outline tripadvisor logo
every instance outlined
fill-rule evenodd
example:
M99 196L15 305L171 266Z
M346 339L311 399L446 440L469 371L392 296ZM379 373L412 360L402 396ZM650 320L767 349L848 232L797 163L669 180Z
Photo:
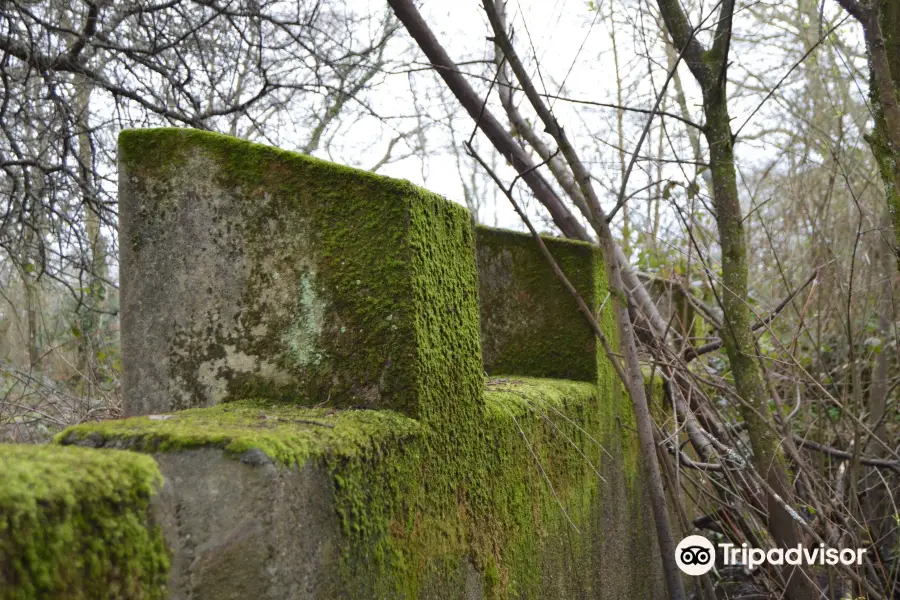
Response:
M689 575L696 576L702 575L706 573L713 567L715 560L715 549L712 543L705 537L697 535L690 535L682 540L676 547L676 564L683 572Z
M739 547L729 543L718 543L724 565L744 564L751 570L765 563L776 566L805 564L810 565L861 565L866 549L846 549L827 548L822 544L813 548L805 548L800 545L792 548L774 548L767 551L759 548L750 548L746 543ZM714 566L716 555L715 547L707 538L697 535L692 535L683 539L676 548L676 564L686 574L696 576L705 574Z

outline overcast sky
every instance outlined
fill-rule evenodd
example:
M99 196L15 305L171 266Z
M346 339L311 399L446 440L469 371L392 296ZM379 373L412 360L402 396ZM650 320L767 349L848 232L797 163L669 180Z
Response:
M620 69L626 90L623 104L648 109L666 76L666 60L656 24L644 0L601 0L596 5L579 0L534 1L509 0L507 18L513 26L517 45L540 90L574 99L616 103L616 80L612 49L612 31L616 36ZM784 36L785 27L775 19L766 23L765 14L791 9L776 2L738 3L730 78L758 88L752 93L731 85L731 109L735 130L745 122L768 90L785 75L802 53L794 36ZM613 204L611 189L618 187L620 172L614 110L558 101L552 105L561 123L581 148L594 176L606 184L598 186L606 204ZM396 116L424 112L434 121L455 110L456 146L471 134L473 123L432 74L399 72L386 78L371 96L371 104L380 115ZM427 0L421 6L422 14L453 59L459 62L492 58L488 23L478 0ZM379 172L413 181L460 203L463 195L455 156L449 150L452 143L448 122L443 121L428 128L427 159L410 158L386 166ZM350 125L338 136L330 158L368 169L383 153L393 130L400 131L414 121L390 118L388 127L373 118ZM781 149L777 132L762 139L748 138L737 146L743 169L766 168ZM750 134L765 129L777 129L790 114L790 107L778 97L792 92L790 81L756 114L741 134ZM500 197L498 204L487 207L479 217L489 224L521 229L522 225L506 201ZM665 139L667 152L689 157L691 153L682 129L670 120L670 139ZM632 113L625 115L627 161L646 117ZM701 120L697 90L686 67L680 69L694 119ZM393 46L395 60L425 60L418 50L401 55L410 43L404 31ZM642 172L649 165L642 160L630 181L632 190L647 185L657 174ZM715 5L705 2L693 16L695 24L701 13L713 25ZM683 179L693 174L673 165L664 166L664 176ZM359 0L360 10L384 10L382 2ZM656 150L659 139L654 128L642 151ZM842 36L854 41L855 24L851 22L839 29ZM461 67L466 72L491 75L482 65ZM631 208L639 213L645 211L646 201L637 196ZM840 13L828 0L826 17ZM504 122L494 92L491 106ZM500 165L500 173L509 180L513 171ZM471 79L477 89L484 89L486 82ZM860 99L867 84L859 82ZM756 12L757 19L748 14L748 6ZM490 148L484 139L480 147L486 151ZM701 41L707 42L709 34L700 34Z

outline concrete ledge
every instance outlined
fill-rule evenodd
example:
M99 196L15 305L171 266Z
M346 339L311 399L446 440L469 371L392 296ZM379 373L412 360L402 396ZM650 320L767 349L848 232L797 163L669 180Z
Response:
M165 598L169 556L160 530L150 517L149 504L162 480L152 458L129 452L108 453L82 448L52 446L0 445L0 598L7 600L25 600L42 598L77 599L114 598L125 600L149 600Z
M363 523L354 516L365 484L360 479L371 466L417 443L425 430L418 422L391 411L313 409L259 401L241 401L200 409L71 427L58 437L61 443L84 445L112 452L129 449L152 454L165 477L165 485L153 505L154 515L162 527L173 558L168 598L189 600L347 598L365 598L347 590L363 591L377 579L372 575L351 575L351 571L370 569L367 560L351 561L349 557Z
M276 403L270 400L252 400L227 403L207 409L190 409L173 413L77 425L67 429L58 436L58 442L101 448L126 449L155 455L196 448L219 448L235 459L250 464L260 461L288 467L302 466L312 459L328 456L336 458L353 456L371 444L385 444L392 440L403 440L421 434L423 427L416 421L391 411L355 410L340 410L300 407Z
M630 411L627 399L588 383L520 378L489 379L479 420L469 425L477 434L448 451L439 431L390 411L309 409L259 402L239 402L159 416L77 426L66 431L60 441L106 448L129 448L153 453L167 482L154 508L173 552L171 598L222 599L254 597L270 599L395 598L459 599L506 598L655 598L660 584L650 566L654 545L641 483L636 443L629 428Z

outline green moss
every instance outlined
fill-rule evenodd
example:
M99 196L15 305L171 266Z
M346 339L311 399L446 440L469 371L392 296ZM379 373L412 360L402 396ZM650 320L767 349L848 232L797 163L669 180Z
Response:
M235 457L253 449L261 450L274 461L286 467L302 465L312 458L325 456L346 457L359 455L366 446L386 444L388 439L404 439L419 435L423 428L418 422L390 411L347 410L333 411L323 408L305 408L274 403L266 400L249 400L229 403L206 409L190 409L170 414L76 425L59 434L57 442L68 444L87 444L97 447L112 447L144 452L165 452L204 447L219 447Z
M347 462L340 465L338 508L357 542L350 565L365 564L366 557L375 556L381 573L381 597L415 598L434 576L435 565L446 565L443 579L452 580L452 567L469 559L483 575L484 588L492 598L572 598L597 582L585 583L587 572L600 572L601 545L606 542L602 519L597 518L604 492L598 472L610 479L608 484L630 488L625 509L632 522L642 523L640 492L633 478L638 456L628 424L630 408L626 397L606 395L595 385L581 382L524 378L495 378L486 383L484 415L470 430L469 442L442 448L436 443L443 438L431 429L417 443L406 445L402 450L367 463ZM561 571L560 562L581 574L561 584L557 594L548 580ZM625 565L635 549L626 542L618 548ZM610 538L611 547L624 540Z
M164 598L169 559L160 531L148 518L149 498L162 480L152 458L131 453L104 453L82 448L66 448L54 446L0 445L0 598L11 600L47 598L92 600L97 598L148 599Z
M578 310L574 300L555 275L530 234L480 227L476 228L481 304L481 333L486 370L490 375L552 377L596 383L604 402L623 407L619 419L622 428L630 433L621 439L625 449L623 466L629 483L636 481L639 467L637 443L630 404L614 371L592 330ZM617 333L609 299L605 268L599 248L589 243L544 236L546 245L567 277L594 312L607 338L616 345Z
M487 381L483 404L472 413L447 411L448 425L465 428L456 436L389 411L337 410L292 407L261 401L244 401L175 413L165 419L140 418L76 426L63 433L58 440L158 452L205 446L220 447L236 457L256 447L284 466L315 461L331 473L337 514L346 542L343 580L353 593L384 598L416 598L437 582L458 581L460 564L473 563L490 598L569 598L592 585L584 574L600 570L600 547L607 535L598 516L604 492L598 471L614 486L638 489L627 469L637 457L628 425L630 410L627 398L586 382L521 378L497 378ZM548 576L563 563L583 570L556 594L548 593ZM625 510L634 522L642 521L640 493L630 493ZM623 563L633 556L633 548L624 543L619 550ZM569 520L582 532L575 536ZM461 422L471 414L477 421Z
M426 421L444 409L423 405L446 398L476 405L482 372L478 339L477 285L470 217L466 209L409 183L213 133L179 129L123 131L119 139L119 159L133 193L143 199L136 215L130 217L145 239L129 241L133 247L151 243L164 247L174 219L191 208L177 205L177 190L191 174L191 161L201 156L212 171L213 190L202 193L211 197L227 197L210 227L224 229L241 247L216 249L216 253L231 253L250 266L237 316L207 315L208 331L185 330L175 337L170 355L171 377L192 393L192 399L174 408L205 405L200 366L218 364L213 379L228 381L229 398L260 396L298 404L309 398L329 398L329 405L392 409ZM279 377L227 367L229 352L273 361Z
M483 382L483 368L479 334L478 279L475 258L475 242L469 213L462 207L423 191L409 209L410 248L412 252L409 265L412 277L416 350L416 369L422 376L417 378L417 392L426 410L419 417L446 435L448 442L459 433L470 430L481 414Z
M574 299L562 285L541 253L531 235L517 232L476 227L481 303L481 335L486 367L489 374L511 374L544 377L555 377L593 382L597 380L605 362L592 330L578 310ZM605 270L600 251L595 245L583 242L546 237L544 241L560 267L585 301L596 313L607 297ZM605 309L600 318L608 337L615 339L611 311Z
M666 396L666 384L659 370L655 368L651 365L643 364L641 368L644 376L645 384L645 391L647 395L650 411L656 417L666 418L664 416L670 403Z

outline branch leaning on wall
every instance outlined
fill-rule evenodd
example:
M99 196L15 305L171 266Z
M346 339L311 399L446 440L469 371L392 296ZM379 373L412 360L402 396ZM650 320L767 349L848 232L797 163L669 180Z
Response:
M780 536L765 537L771 515L787 515L793 525L810 539L822 539L807 523L793 520L802 511L795 507L793 495L774 485L750 462L754 455L741 428L732 426L710 394L721 394L752 420L762 423L763 433L775 439L792 464L802 494L796 501L821 515L828 542L846 545L862 541L840 502L828 494L828 482L821 480L799 448L843 461L847 453L826 444L820 447L802 443L788 432L796 410L782 414L782 402L767 380L776 408L775 415L764 415L726 380L711 378L705 369L690 369L688 356L694 359L697 349L663 318L622 252L600 225L602 212L583 166L558 123L543 101L550 96L538 93L519 61L506 30L502 6L490 0L483 2L491 24L495 48L496 78L482 78L498 88L501 105L517 135L516 140L501 127L502 136L489 133L497 122L484 100L474 92L411 4L403 0L390 0L393 7L445 83L498 150L508 158L523 149L534 151L541 162L509 160L519 176L507 187L469 145L467 149L512 204L534 236L535 231L512 196L514 186L521 178L568 238L592 239L581 231L571 236L565 228L576 220L568 206L574 206L598 236L609 265L617 264L620 288L611 284L611 298L633 309L626 321L633 337L633 325L642 327L647 337L642 346L655 370L664 379L671 401L673 429L669 435L649 429L659 437L650 444L650 452L658 451L677 501L678 481L692 477L679 471L679 466L706 467L705 478L714 495L704 491L706 501L719 504L728 521L716 521L734 540L762 548ZM776 570L765 574L770 586L790 598L806 598L805 592L818 593L819 585L801 571L783 573ZM815 273L798 289L794 289L767 315L757 315L745 300L744 308L756 321L748 320L749 329L771 331L772 320L817 278ZM519 111L512 94L523 91L558 149L552 148ZM690 24L684 21L686 36L674 45L694 68L708 69L699 58L703 49L692 37ZM715 25L718 50L726 50L730 36L730 13L733 3L722 0ZM874 598L884 597L870 583L870 576L842 568L839 577ZM629 391L634 388L626 354L610 356ZM846 408L797 364L806 382L844 413ZM683 430L701 460L687 459L673 440ZM571 205L542 179L533 175L545 165ZM861 457L869 467L891 471L897 466L891 459L877 460ZM710 322L726 337L733 325L726 313L724 321L712 314ZM596 333L596 318L585 312L586 304L574 293L574 300ZM733 294L728 284L713 275L709 285L718 285L721 294ZM560 281L572 293L557 264L541 249ZM672 463L662 448L672 449L675 477L669 477ZM721 69L707 81L724 84ZM712 599L710 587L704 585L700 593ZM752 348L752 361L761 360L758 351ZM871 571L882 566L869 563L863 568ZM617 311L617 326L623 320Z
M641 441L641 450L651 489L651 498L670 599L681 600L685 598L679 572L674 562L675 544L668 515L653 435L653 428L645 393L643 376L638 359L634 332L628 311L629 292L644 290L649 309L652 304L641 283L634 275L626 288L622 266L626 263L624 255L615 243L587 173L571 146L565 147L560 141L567 142L555 124L556 139L569 166L576 176L581 173L581 182L578 186L580 203L602 244L615 308L620 340L624 347L625 365L617 370L632 398ZM567 237L590 241L590 236L539 173L530 158L501 125L463 77L428 27L413 4L407 0L389 0L390 5L450 89L496 148L513 166ZM513 53L506 54L523 88L531 82L521 77L521 64ZM536 97L546 116L547 111L540 96L535 93L532 86L531 100ZM502 43L505 33L502 28L499 36L495 30L495 40ZM504 50L511 50L507 43Z
M631 390L633 383L621 361L621 355L614 351L592 311L561 269L527 215L514 198L513 193L518 177L508 186L504 186L494 171L478 154L468 141L465 145L468 153L472 156L501 190L531 234L542 255L564 287L573 297L581 313L589 324L595 335L600 341L606 355L614 367L618 376L628 390L635 405L634 395ZM661 499L662 509L666 511L665 496L657 463L655 473L649 468L651 502ZM671 551L667 556L661 542L662 557L668 586L670 573L679 579L677 588L680 588L680 575L676 565L672 564L675 556L674 539L670 530ZM647 404L642 375L639 395L643 396L644 407L635 407L635 416L641 434L640 418L650 427L652 436L652 421ZM684 597L684 589L669 590L669 598ZM641 443L642 458L646 467L648 458L644 453L647 449L642 438ZM657 462L655 441L651 441L649 448L655 453L649 460ZM656 508L654 504L654 518L656 519ZM658 537L660 528L657 522L657 531Z
M680 600L685 598L680 572L675 563L675 541L670 521L654 437L652 419L647 401L644 378L637 352L637 341L628 308L629 301L616 251L617 247L606 216L592 183L590 175L564 131L535 87L511 43L493 0L484 0L483 4L494 34L494 42L499 46L530 103L548 132L557 144L587 205L588 212L585 216L593 229L603 253L623 360L623 369L617 370L631 398L649 491L668 594L671 600Z

